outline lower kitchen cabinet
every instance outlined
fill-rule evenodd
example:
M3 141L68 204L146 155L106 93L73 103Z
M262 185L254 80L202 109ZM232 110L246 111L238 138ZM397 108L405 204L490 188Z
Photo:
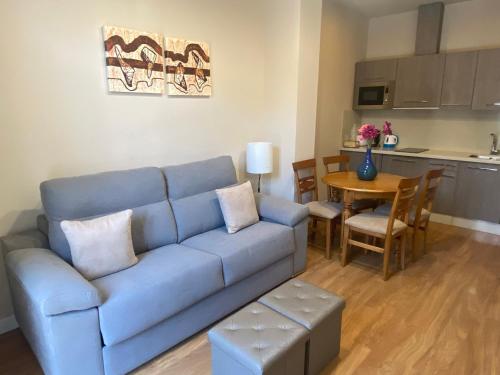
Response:
M383 155L382 164L382 172L394 174L406 177L416 177L425 174L428 169L428 163L427 159L412 157L397 156Z
M444 169L444 171L433 203L432 210L433 212L446 215L455 216L456 212L456 208L455 195L457 183L457 178L458 162L452 161L430 159L428 166L428 170L437 169Z
M346 155L348 155L350 159L349 166L349 170L354 171L356 171L359 166L364 160L365 156L365 152L349 151L341 151L341 154ZM381 169L382 155L378 154L372 154L372 159L378 171Z
M482 220L498 223L500 223L500 196L499 192L500 174L500 166L492 164L470 163L460 163L458 174L459 176L455 198L455 215L464 218Z
M474 162L463 162L407 156L373 154L374 161L379 171L407 177L424 176L430 169L444 169L441 181L434 200L432 211L436 213L474 220L479 220L500 223L500 165ZM360 152L341 151L350 156L350 170L356 170L359 164L363 161L364 153Z

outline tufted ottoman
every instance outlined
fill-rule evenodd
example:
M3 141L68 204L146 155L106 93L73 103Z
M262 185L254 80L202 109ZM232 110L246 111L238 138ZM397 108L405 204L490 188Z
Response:
M341 317L345 304L344 300L320 288L299 280L290 280L259 299L259 302L282 314L305 327L310 331L308 375L317 374L331 361L338 355L340 349L341 327Z
M254 302L222 321L209 331L208 335L212 352L212 375L244 375L248 374L285 375L303 375L305 368L305 353L308 336L308 331L303 327L280 314L261 304Z

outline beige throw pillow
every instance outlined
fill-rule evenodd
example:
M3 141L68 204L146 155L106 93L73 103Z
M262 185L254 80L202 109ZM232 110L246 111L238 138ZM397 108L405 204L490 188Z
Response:
M221 189L217 189L216 192L221 208L228 233L235 233L238 231L259 221L253 190L250 182L248 181L242 184Z
M124 269L136 264L138 260L134 252L131 231L131 223L132 211L131 209L94 219L82 221L62 221L61 226L70 246L73 265L87 280L92 280Z

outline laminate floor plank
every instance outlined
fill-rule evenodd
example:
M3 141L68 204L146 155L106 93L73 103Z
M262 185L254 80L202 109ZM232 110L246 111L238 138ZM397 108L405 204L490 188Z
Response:
M500 374L500 236L434 223L430 225L428 252L402 271L396 272L386 283L382 279L382 257L378 254L364 254L360 251L345 268L341 268L336 251L331 261L325 259L321 250L309 247L307 271L298 277L345 297L347 304L343 317L341 352L338 358L323 371L323 375L334 374ZM139 368L133 373L142 375L153 374L210 375L210 350L206 330ZM25 340L18 330L0 336L0 374L39 374L40 370Z

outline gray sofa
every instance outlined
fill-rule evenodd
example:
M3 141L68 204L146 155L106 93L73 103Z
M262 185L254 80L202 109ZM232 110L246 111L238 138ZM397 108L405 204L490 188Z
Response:
M41 195L48 226L40 225L41 231L47 233L48 240L38 230L3 238L7 271L17 320L45 372L51 374L120 374L130 371L302 271L305 267L308 211L306 207L285 200L257 194L256 200L261 221L234 234L227 233L214 189L237 183L234 165L229 156L204 161L162 168L153 167L46 181L40 185ZM134 267L88 282L72 267L69 246L59 224L63 220L92 218L129 208L133 209L132 230L134 247L140 261Z

